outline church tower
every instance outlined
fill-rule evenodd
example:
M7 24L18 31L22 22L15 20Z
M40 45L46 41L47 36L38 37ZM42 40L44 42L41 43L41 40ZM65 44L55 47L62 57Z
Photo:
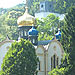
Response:
M40 12L54 12L54 2L52 1L44 1L40 2Z
M32 43L34 43L32 42L32 38L34 38L36 40L37 39L37 36L35 34L36 32L39 32L35 29L33 27L36 27L35 24L36 23L36 18L28 13L27 0L26 0L26 7L25 7L26 10L25 13L22 16L18 18L17 23L18 23L18 29L19 29L19 38L18 39L22 38L27 40L28 39L31 40ZM31 32L30 32L31 31L30 29L32 28L32 35L31 35ZM29 34L28 34L28 31L29 31ZM30 37L30 35L32 36ZM34 42L36 42L35 40ZM34 33L34 36L33 33ZM30 30L30 31L29 30ZM38 33L37 34L38 34Z

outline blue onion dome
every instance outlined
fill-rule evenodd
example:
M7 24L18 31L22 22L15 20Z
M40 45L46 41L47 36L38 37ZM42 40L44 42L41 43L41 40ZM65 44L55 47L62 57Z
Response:
M61 37L61 32L59 28L58 31L55 35L56 37L56 39L60 39Z
M28 31L28 35L38 35L38 31L33 27Z

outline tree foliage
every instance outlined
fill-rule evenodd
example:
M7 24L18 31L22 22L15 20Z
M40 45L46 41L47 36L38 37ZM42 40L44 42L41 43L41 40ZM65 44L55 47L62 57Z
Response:
M75 5L74 2L75 4L75 0L46 0L49 1L53 2L54 5L53 6L55 10L54 11L58 13L63 14L67 12L68 10L69 12L68 8L74 5ZM41 1L46 1L44 0L34 0L33 3L35 12L38 12L39 10L39 5Z
M61 39L63 47L64 47L64 50L66 55L63 57L65 57L62 62L61 67L60 65L59 69L56 69L50 72L49 74L52 75L75 75L75 6L74 6L70 8L68 14L66 14L65 21L65 25L63 26L62 33L62 39Z
M17 22L18 17L22 15L24 13L25 9L24 7L26 6L24 4L20 4L16 6L8 9L2 9L1 7L0 11L1 15L0 13L0 34L1 38L0 36L0 41L4 40L6 37L6 35L9 35L10 39L12 39L17 40L18 34L17 30L18 32L17 27L18 27Z
M68 68L64 68L66 67L62 68L58 69L59 68L54 69L50 72L47 74L52 75L65 75L65 72L67 72Z
M37 57L35 51L35 49L31 43L31 42L21 39L21 41L19 42L14 42L9 50L5 56L4 60L3 61L1 72L1 74L0 75L31 75L29 74L34 75L35 70L36 72L37 64Z
M75 45L74 47L75 43L75 6L71 7L67 15L66 14L65 22L66 20L66 25L64 25L63 30L62 38L63 36L62 41L62 42L65 52L69 54L68 58L69 62L69 65L71 65L71 67L68 72L69 72L70 75L74 75L75 71L74 68L75 70L75 57L74 59L75 55Z
M38 20L37 21L38 28L37 29L39 32L39 38L38 36L39 40L51 40L53 37L55 33L55 29L56 31L59 26L59 17L57 17L53 14L49 14L47 17L42 19L42 21Z

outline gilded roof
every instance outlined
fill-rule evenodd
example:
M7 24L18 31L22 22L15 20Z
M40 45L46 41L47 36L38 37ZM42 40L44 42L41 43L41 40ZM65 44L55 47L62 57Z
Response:
M28 7L26 7L26 11L25 11L24 15L18 18L17 22L19 26L33 26L34 25L36 20L34 16L30 15L28 12Z

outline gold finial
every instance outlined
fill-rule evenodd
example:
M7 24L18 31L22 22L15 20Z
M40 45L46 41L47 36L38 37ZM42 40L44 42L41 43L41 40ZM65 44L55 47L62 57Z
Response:
M25 9L26 9L25 13L28 13L28 7L26 5Z

